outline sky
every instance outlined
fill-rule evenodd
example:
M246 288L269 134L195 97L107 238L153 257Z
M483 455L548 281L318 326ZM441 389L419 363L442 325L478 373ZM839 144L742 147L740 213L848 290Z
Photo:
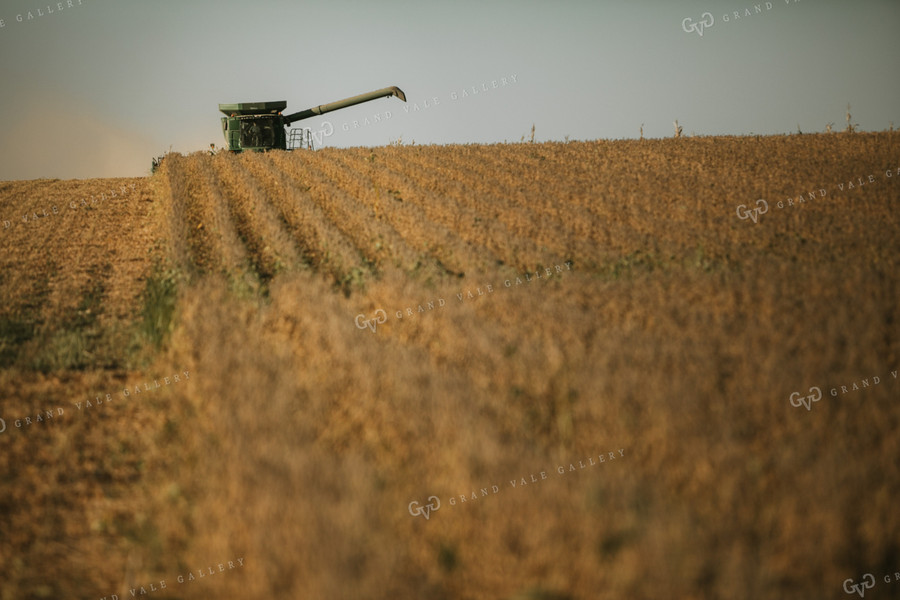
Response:
M47 178L61 179L148 175L152 157L171 151L186 153L224 145L218 103L287 100L289 113L396 84L408 99L384 98L296 123L317 133L318 147L380 146L395 142L423 144L520 142L535 128L534 141L639 138L673 136L676 118L686 135L776 134L844 129L848 102L855 125L869 132L900 126L900 0L722 0L466 1L442 2L391 0L309 2L292 0L77 0L0 0L0 112L0 180Z

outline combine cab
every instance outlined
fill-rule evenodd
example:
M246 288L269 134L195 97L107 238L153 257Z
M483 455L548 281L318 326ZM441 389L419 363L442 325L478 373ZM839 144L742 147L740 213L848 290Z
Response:
M282 114L287 105L287 101L219 104L219 110L226 116L221 119L223 132L228 150L233 152L250 151L284 150L312 146L308 130L297 128L291 129L289 134L285 131L286 126L298 121L379 98L395 96L405 102L405 95L398 87L394 86L286 115Z

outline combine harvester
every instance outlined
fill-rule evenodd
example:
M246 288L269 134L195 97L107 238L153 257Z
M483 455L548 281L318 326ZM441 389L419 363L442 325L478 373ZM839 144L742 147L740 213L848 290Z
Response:
M227 149L232 152L253 151L266 151L275 149L288 150L305 147L311 150L312 146L310 130L306 128L293 128L286 134L285 128L295 122L384 97L395 96L405 102L406 98L402 90L393 86L286 115L281 114L287 105L287 101L226 104L219 104L219 110L227 116L221 118L223 132L227 145Z
M286 133L285 128L295 122L380 98L395 96L406 103L405 93L396 86L392 86L286 115L281 114L287 105L286 101L219 104L219 110L227 116L221 118L222 129L227 145L227 150L232 152L253 151L261 152L278 149L283 150L292 150L298 148L313 149L311 131L307 128L293 128ZM153 158L152 173L157 170L164 157Z

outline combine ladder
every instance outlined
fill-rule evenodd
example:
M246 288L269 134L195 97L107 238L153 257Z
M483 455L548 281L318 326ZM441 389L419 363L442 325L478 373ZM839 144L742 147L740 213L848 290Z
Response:
M289 150L305 148L309 150L314 150L311 132L310 128L290 128L287 149Z

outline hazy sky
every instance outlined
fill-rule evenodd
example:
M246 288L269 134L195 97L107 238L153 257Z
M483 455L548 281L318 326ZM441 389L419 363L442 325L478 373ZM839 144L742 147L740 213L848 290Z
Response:
M381 99L301 122L315 131L335 129L322 143L329 146L383 145L399 138L419 144L518 141L536 126L536 140L637 138L643 122L645 137L671 137L676 117L687 135L773 133L823 131L829 121L843 129L847 102L852 104L853 121L866 131L900 127L900 0L647 1L643 0L434 2L393 0L308 2L281 0L79 0L51 4L46 0L0 0L0 108L4 130L0 137L0 180L46 177L71 178L147 175L151 158L170 149L187 153L223 143L217 103L286 99L291 112L395 84L406 92L407 105L395 98Z

